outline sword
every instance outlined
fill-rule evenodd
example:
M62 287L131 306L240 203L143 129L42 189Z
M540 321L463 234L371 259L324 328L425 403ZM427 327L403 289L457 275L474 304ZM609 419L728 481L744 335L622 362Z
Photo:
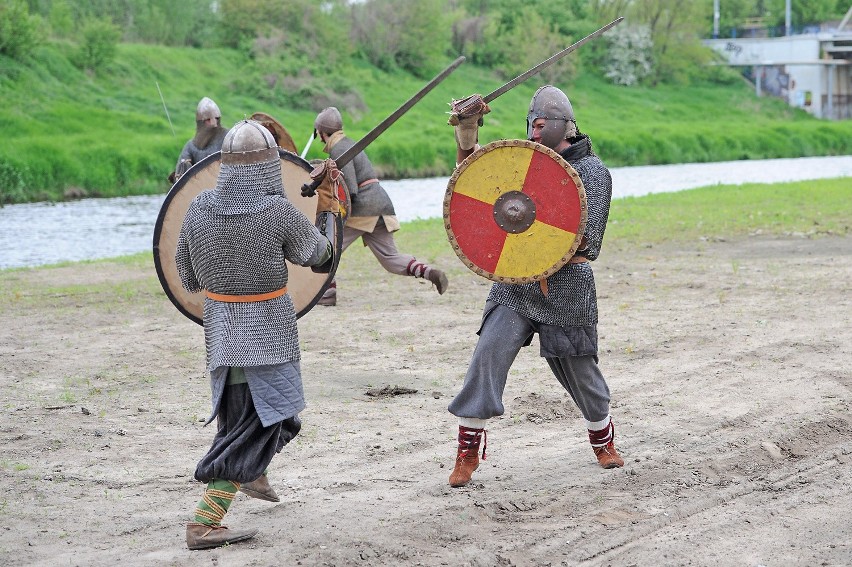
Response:
M460 56L407 101L341 155L335 162L340 170L360 153L373 141L403 115L429 92L465 61L466 57ZM312 197L323 178L317 178L309 184L304 184L301 191L302 196Z
M453 102L451 106L458 116L465 116L479 111L483 104L487 104L544 69L577 49L590 40L604 33L622 21L624 17L620 17L557 53L526 71L484 97L473 95Z
M309 139L300 156L303 159L305 159L307 153L314 140L316 135L316 131L314 130L311 135Z

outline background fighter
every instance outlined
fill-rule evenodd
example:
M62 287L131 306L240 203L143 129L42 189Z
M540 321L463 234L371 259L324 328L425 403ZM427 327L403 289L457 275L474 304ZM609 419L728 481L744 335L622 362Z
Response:
M449 284L444 272L418 260L414 256L399 253L392 234L400 228L391 199L381 185L370 161L363 151L350 162L342 167L343 178L351 197L351 212L346 220L343 237L343 250L360 237L385 270L393 274L423 278L434 284L439 294L444 294ZM317 134L325 144L324 150L332 159L336 159L356 143L344 134L341 114L336 107L328 107L317 115L314 125ZM332 283L318 304L329 306L336 304L336 282Z

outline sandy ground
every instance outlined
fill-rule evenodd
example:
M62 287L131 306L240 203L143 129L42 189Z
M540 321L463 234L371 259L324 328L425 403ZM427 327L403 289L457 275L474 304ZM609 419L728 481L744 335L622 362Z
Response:
M601 309L601 364L612 391L618 446L627 462L623 469L604 471L596 465L578 412L537 355L537 341L516 360L505 395L507 413L489 424L488 457L468 487L452 490L446 482L454 459L456 424L445 408L461 384L489 283L466 271L453 256L438 261L451 272L451 289L442 297L421 280L389 276L364 254L345 257L339 273L340 301L336 308L317 308L300 321L308 407L302 434L273 461L269 475L283 502L276 505L238 495L225 520L230 526L261 528L256 539L211 551L187 551L183 531L203 490L191 474L215 432L199 422L210 412L201 328L181 316L164 297L152 269L100 263L0 274L0 385L3 399L0 426L0 565L173 565L726 566L852 566L852 370L852 240L840 237L809 239L791 236L646 247L608 243L596 267ZM376 398L366 392L385 386L403 386L417 393Z

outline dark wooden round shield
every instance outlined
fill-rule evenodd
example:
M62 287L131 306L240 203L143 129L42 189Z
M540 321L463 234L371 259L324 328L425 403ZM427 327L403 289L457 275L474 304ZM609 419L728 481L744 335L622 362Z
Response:
M271 132L279 147L291 152L298 154L295 144L290 134L282 124L270 115L262 112L256 112L249 118L261 123Z
M498 140L480 148L458 166L449 181L444 201L445 228L452 248L467 267L476 273L491 280L507 283L527 283L544 279L558 270L568 262L579 246L587 219L586 197L583 185L577 172L559 154L544 146L527 140Z
M203 324L204 292L189 293L182 287L175 260L177 242L183 220L192 200L204 190L215 188L220 166L220 153L218 152L205 158L190 168L169 191L159 213L155 226L153 238L153 249L155 266L161 284L166 294L179 311L196 323ZM288 273L288 292L294 303L297 318L303 316L315 305L333 279L342 247L343 227L343 214L336 217L334 262L329 273L316 273L310 268L287 263ZM286 197L312 221L316 218L317 197L302 197L301 192L302 185L311 182L310 173L312 168L309 163L293 153L279 149L282 171L282 179Z

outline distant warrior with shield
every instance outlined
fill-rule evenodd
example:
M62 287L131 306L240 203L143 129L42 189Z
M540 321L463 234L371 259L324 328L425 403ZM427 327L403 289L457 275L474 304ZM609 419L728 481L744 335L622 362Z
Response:
M398 252L393 235L400 227L391 199L381 184L366 153L360 152L350 162L342 167L343 178L351 198L351 211L346 220L343 236L343 251L360 237L385 270L394 274L425 279L434 284L439 294L443 294L448 286L448 280L444 272L418 260L413 256ZM341 114L336 107L328 107L318 114L315 120L314 127L319 138L325 143L324 150L335 160L356 143L344 134ZM319 301L319 305L332 306L336 304L337 296L336 283L334 280Z
M175 258L182 285L188 292L205 292L203 314L207 367L211 376L212 414L207 423L218 417L218 429L209 450L197 465L194 478L208 485L185 532L188 549L205 549L252 538L258 531L254 529L229 530L221 523L237 491L262 500L279 501L265 473L274 455L298 434L302 425L298 415L305 407L301 374L299 340L293 301L287 291L288 269L285 260L299 266L321 266L334 254L332 242L284 195L279 149L271 133L260 122L245 120L236 124L224 138L216 188L198 193L187 210L178 239ZM333 160L328 160L316 171L318 200L317 213L339 213L335 184L340 178Z
M527 119L527 138L534 143L516 141L528 155L534 154L539 161L516 180L518 189L508 198L491 199L484 208L488 230L477 234L500 234L504 239L523 232L536 221L538 229L525 234L525 239L558 232L541 220L559 224L563 215L545 210L547 180L542 172L552 169L563 173L573 167L585 192L585 224L571 235L573 245L564 262L535 280L496 277L486 302L477 343L461 389L449 405L449 411L459 418L457 458L448 483L455 488L467 485L478 466L480 446L485 460L485 435L487 419L504 414L502 398L510 368L521 348L530 345L533 334L539 333L540 354L581 411L594 453L602 468L622 467L624 462L614 447L614 428L610 413L610 391L598 364L597 307L594 277L590 263L599 257L609 212L612 188L610 172L594 152L589 137L578 130L571 103L563 91L550 85L537 89L530 103ZM454 102L449 124L454 125L460 171L471 160L484 159L478 153L478 128L489 108L481 96L476 95ZM468 194L475 194L486 179L468 181ZM475 210L477 200L459 196L460 205ZM550 155L571 165L567 168L549 165ZM460 229L476 219L458 218ZM531 262L535 253L521 260Z
M204 158L221 150L222 144L227 132L221 125L221 113L217 104L211 98L203 97L199 102L196 109L196 132L193 138L187 141L180 154L173 174L169 180L173 183L182 177L190 167Z

